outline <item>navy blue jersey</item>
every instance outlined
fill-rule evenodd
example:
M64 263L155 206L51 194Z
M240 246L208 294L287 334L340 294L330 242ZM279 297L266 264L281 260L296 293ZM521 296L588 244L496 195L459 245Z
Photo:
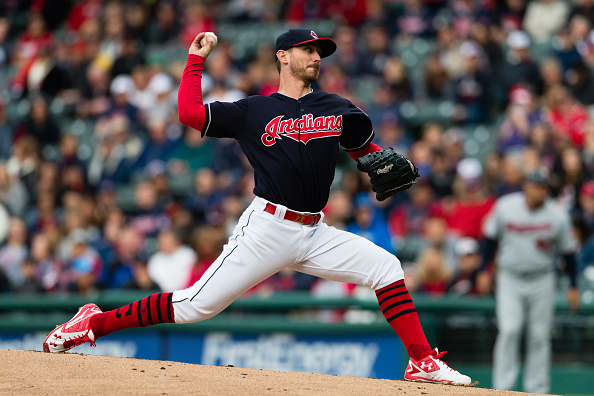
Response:
M206 106L206 121L203 131L204 136L236 138L254 170L255 185L254 194L297 211L318 212L325 206L334 176L339 144L347 151L361 150L371 142L374 134L370 119L364 112L349 101L337 95L316 90L297 99L278 93L267 96L253 96L231 103L215 102Z

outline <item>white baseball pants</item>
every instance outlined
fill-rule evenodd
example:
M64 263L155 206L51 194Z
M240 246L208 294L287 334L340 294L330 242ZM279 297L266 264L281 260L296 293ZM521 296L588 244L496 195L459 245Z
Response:
M284 219L286 207L278 205L275 215L263 212L268 200L256 197L240 218L222 253L199 280L193 286L173 293L175 323L189 323L204 320L214 316L223 310L246 291L281 270L287 268L326 279L369 286L375 291L405 278L398 258L364 238L329 226L321 221L316 226L308 226Z
M500 270L497 275L496 294L496 313L498 328L498 333L494 350L493 373L493 388L501 390L512 390L516 382L520 367L520 342L525 324L527 329L526 340L526 355L525 368L523 376L523 391L533 393L548 393L550 386L551 354L551 332L554 316L555 276L553 272L546 274L542 274L527 278L521 278L505 270Z

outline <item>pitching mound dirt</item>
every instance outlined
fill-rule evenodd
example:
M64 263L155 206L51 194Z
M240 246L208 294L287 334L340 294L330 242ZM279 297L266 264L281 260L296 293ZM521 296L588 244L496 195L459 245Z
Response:
M84 355L72 353L56 354L28 351L2 350L0 354L0 395L97 395L231 395L254 396L279 394L290 395L358 396L363 395L440 395L488 396L529 395L524 393L497 391L486 389L396 381L299 373L280 372L231 367L204 366L184 363Z

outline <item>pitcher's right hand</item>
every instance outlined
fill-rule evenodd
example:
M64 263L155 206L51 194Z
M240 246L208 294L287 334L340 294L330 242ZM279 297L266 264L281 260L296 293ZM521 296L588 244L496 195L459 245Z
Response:
M205 36L207 32L201 32L196 36L191 45L189 49L189 54L193 54L207 58L212 51L215 45L211 38L207 37L206 41L209 43L203 47L200 42Z

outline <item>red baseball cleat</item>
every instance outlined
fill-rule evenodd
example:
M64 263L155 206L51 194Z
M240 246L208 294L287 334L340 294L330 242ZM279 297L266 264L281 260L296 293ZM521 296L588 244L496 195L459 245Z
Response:
M95 337L90 327L90 318L93 316L102 312L97 305L91 303L83 306L71 320L63 324L58 326L51 332L47 336L43 344L43 350L46 352L64 352L74 347L82 344L86 342L90 342L91 346L95 346Z
M404 380L414 381L436 383L440 383L456 385L471 385L471 378L449 367L441 358L447 351L439 353L436 347L431 354L420 360L409 359L408 365L404 375Z

